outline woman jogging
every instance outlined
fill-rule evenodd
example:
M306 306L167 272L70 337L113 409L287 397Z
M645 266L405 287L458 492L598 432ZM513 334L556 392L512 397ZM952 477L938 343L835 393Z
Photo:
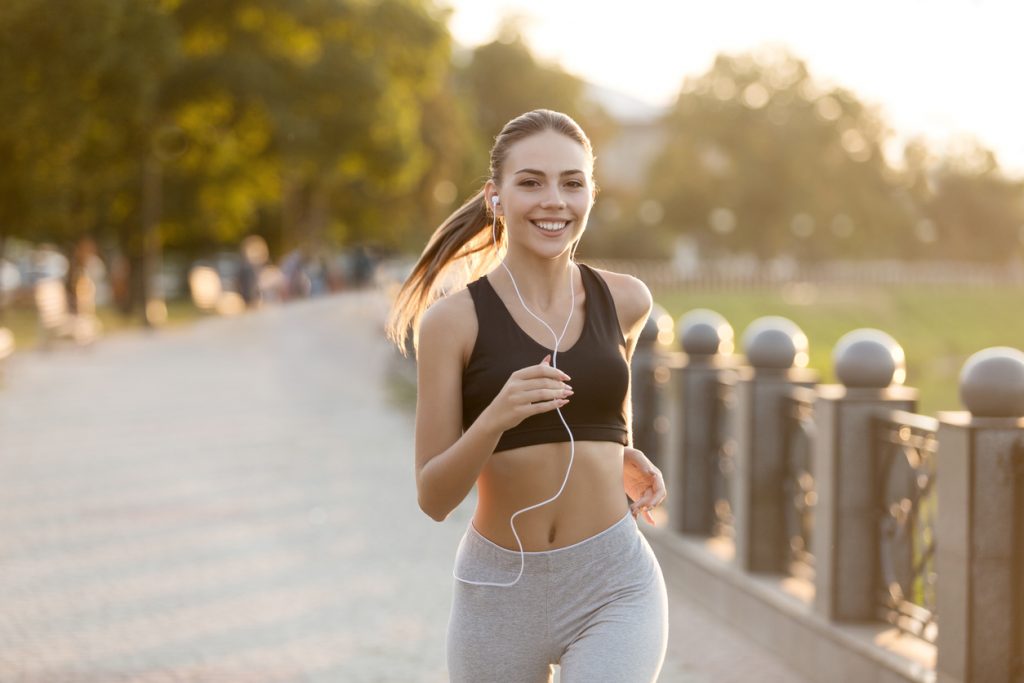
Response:
M419 363L414 465L420 508L440 522L477 486L477 506L456 553L454 594L447 634L447 664L453 683L538 683L549 680L552 663L561 665L561 683L648 683L657 680L667 645L667 598L661 568L636 522L639 515L652 524L651 512L667 495L661 473L642 452L631 447L629 361L653 303L647 286L632 276L594 269L573 259L596 195L591 143L577 123L563 113L537 109L509 121L494 141L487 183L436 230L395 301L388 332L401 349L411 332Z

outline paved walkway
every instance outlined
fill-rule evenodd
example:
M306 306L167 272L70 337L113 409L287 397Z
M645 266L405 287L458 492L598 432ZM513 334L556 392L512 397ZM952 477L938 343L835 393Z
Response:
M451 561L472 507L469 499L440 525L418 511L412 474L412 417L400 407L401 385L385 380L393 354L380 338L381 302L374 294L352 294L271 309L234 319L208 319L184 329L110 336L92 348L16 354L8 364L0 392L0 682L11 683L199 682L204 683L439 683L446 681L443 640L451 592ZM800 682L800 677L673 592L670 650L661 683Z

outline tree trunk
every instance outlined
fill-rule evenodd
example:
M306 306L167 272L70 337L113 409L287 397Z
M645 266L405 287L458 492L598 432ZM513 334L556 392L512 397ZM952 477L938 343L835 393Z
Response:
M140 304L142 304L142 322L146 327L163 321L154 320L154 308L151 304L163 304L163 294L159 279L162 268L162 255L159 230L159 220L161 209L162 168L158 159L151 155L143 161L142 176L141 224L142 231Z

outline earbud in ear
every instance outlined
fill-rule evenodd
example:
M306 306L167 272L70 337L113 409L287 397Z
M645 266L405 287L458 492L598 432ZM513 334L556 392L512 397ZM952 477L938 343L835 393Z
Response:
M500 203L500 199L498 195L493 195L491 199L492 205L496 206Z

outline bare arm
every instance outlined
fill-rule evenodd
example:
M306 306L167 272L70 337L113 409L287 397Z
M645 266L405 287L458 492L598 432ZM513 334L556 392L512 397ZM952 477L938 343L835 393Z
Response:
M433 520L442 521L467 496L493 452L503 432L515 426L528 416L564 405L563 373L547 365L530 366L514 373L499 394L466 431L462 431L462 377L464 352L471 341L466 339L467 320L457 301L443 300L427 311L421 323L417 361L418 383L415 447L416 479L419 505Z
M642 513L649 524L656 524L650 510L662 503L667 495L662 473L642 452L632 447L632 414L631 397L627 395L625 410L628 444L624 450L623 481L626 494L633 501L629 507L634 517ZM614 298L626 345L626 359L631 361L640 335L648 319L653 306L653 300L649 290L643 282L628 275L602 272L605 277Z
M626 344L626 361L631 362L640 335L647 321L653 306L653 300L648 288L641 280L624 274L600 271L608 284L614 300L620 324ZM632 406L630 389L625 402L625 412L628 446L632 447Z

